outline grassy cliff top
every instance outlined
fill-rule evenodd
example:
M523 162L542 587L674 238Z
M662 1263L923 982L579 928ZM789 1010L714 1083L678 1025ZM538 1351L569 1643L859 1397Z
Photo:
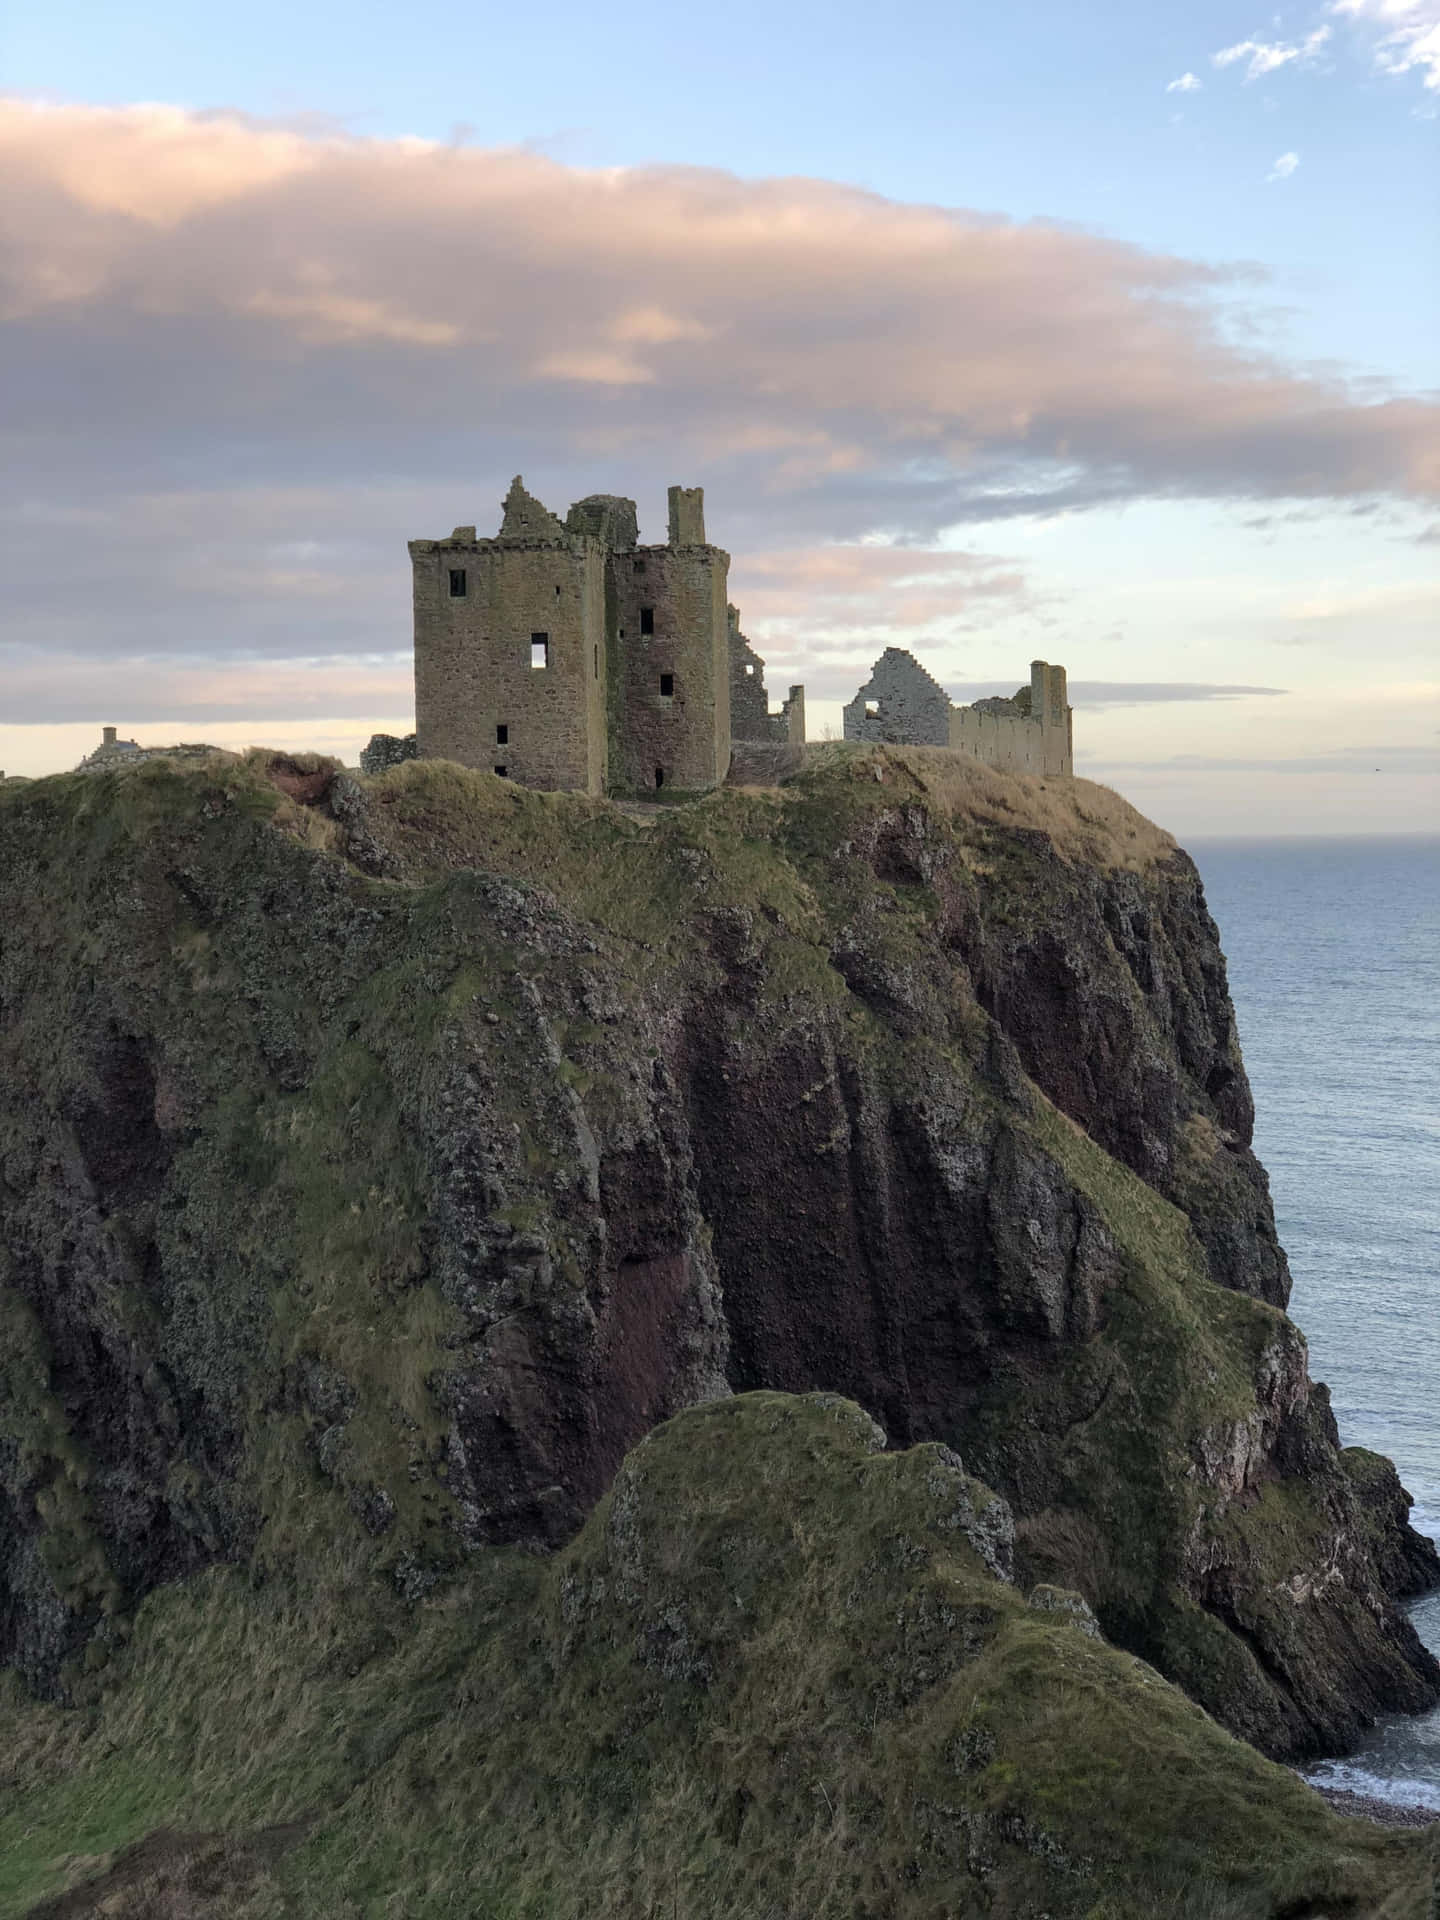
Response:
M403 841L423 833L437 858L452 854L457 865L480 850L476 835L499 822L528 818L537 831L583 830L598 818L620 826L699 811L743 826L747 809L757 805L813 808L831 796L836 805L863 811L907 798L920 801L959 830L1042 832L1065 861L1143 872L1176 853L1176 841L1110 788L1079 778L1002 773L949 749L833 742L810 745L802 768L778 787L724 789L674 805L643 808L566 793L543 793L444 761L407 761L373 777L357 776ZM86 812L86 799L114 809L118 783L146 782L156 802L176 778L216 782L236 792L249 788L258 803L268 788L277 792L276 823L296 829L337 763L317 755L293 755L257 747L237 756L218 751L203 762L159 759L92 773L0 782L0 804L20 804L67 791L70 806ZM326 839L313 822L305 831L319 843Z

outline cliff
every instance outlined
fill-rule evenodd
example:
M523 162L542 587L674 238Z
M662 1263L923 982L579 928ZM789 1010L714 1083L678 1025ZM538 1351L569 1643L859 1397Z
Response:
M600 1663L585 1738L609 1744L633 1816L679 1844L639 1785L632 1661L719 1741L748 1738L765 1633L824 1631L836 1651L850 1600L791 1591L783 1553L821 1554L805 1506L724 1660L696 1652L687 1546L640 1577L610 1567L625 1454L682 1409L735 1391L844 1394L881 1422L899 1461L963 1458L981 1528L961 1608L986 1613L942 1658L901 1635L894 1657L913 1676L879 1712L900 1723L977 1660L997 1700L1077 1663L1077 1699L1115 1696L1113 1739L1140 1742L1157 1713L1198 1781L1260 1767L1134 1660L1154 1666L1232 1731L1278 1757L1341 1747L1374 1712L1440 1696L1440 1676L1394 1602L1436 1577L1391 1467L1339 1445L1287 1297L1215 929L1191 862L1121 801L1086 783L1013 779L918 749L814 755L781 791L732 791L645 816L414 761L360 781L312 762L216 759L0 789L0 1655L35 1693L123 1719L146 1692L158 1635L264 1635L256 1585L323 1592L325 1616L432 1621L356 1658L414 1665L436 1617L524 1634L555 1695ZM1024 1837L1055 1816L1072 1867L1084 1781L1036 1774L1038 1748L952 1770L964 1818L926 1846L969 1874L967 1845L1058 1902ZM681 1539L719 1497L704 1436L796 1403L750 1398L667 1427L667 1522ZM727 1524L764 1534L801 1416L737 1467ZM889 1453L867 1474L842 1464L821 1508L837 1536L886 1524ZM1331 1873L1311 1797L1264 1772L1264 1793L1298 1823L1316 1874ZM145 1776L202 1778L172 1727ZM938 1603L894 1527L900 1582L922 1612ZM314 1817L293 1779L255 1814ZM1089 1607L1110 1646L1077 1634L1063 1610ZM350 1753L347 1793L381 1764ZM1060 1590L1062 1618L1021 1603Z

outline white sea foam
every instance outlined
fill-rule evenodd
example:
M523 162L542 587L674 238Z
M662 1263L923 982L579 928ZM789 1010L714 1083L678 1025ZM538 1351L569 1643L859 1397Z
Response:
M1440 1786L1431 1780L1372 1772L1358 1759L1324 1761L1301 1771L1304 1779L1313 1786L1339 1789L1395 1805L1416 1806L1434 1810L1440 1815Z

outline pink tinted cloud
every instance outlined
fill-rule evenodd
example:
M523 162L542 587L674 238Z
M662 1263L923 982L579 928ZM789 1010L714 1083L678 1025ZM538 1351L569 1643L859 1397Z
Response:
M1404 395L1374 400L1237 347L1221 333L1210 296L1244 286L1244 276L1071 229L907 204L812 179L746 181L705 169L580 170L531 154L310 134L169 108L47 108L0 105L0 160L9 184L0 213L0 314L22 336L37 379L52 377L77 332L119 388L164 338L166 378L155 377L154 430L201 429L217 408L275 442L353 429L357 417L401 434L449 416L472 432L521 421L578 445L620 424L628 434L750 463L779 492L925 470L975 515L1012 510L1017 492L1078 501L1148 493L1336 495L1362 491L1440 492L1440 411Z
M784 632L790 639L851 630L877 632L963 622L970 609L983 609L987 619L1031 604L1024 573L1013 564L992 556L868 544L773 550L741 557L732 574L732 588L741 601L748 628Z
M405 715L413 705L413 678L408 658L380 662L355 659L239 661L126 657L100 662L88 657L36 653L6 662L6 721L54 723L119 713L196 730L208 724L243 722L257 715L295 719Z

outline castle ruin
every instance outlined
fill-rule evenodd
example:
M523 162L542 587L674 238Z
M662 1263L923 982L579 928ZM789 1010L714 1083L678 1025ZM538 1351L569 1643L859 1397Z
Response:
M805 691L803 685L792 685L779 711L771 713L764 678L764 662L740 629L738 608L727 607L729 630L731 733L733 742L803 745L805 741Z
M908 650L890 646L877 661L870 678L843 711L844 737L849 740L947 746L968 754L999 770L1052 776L1073 774L1073 727L1065 667L1041 661L1031 662L1031 681L1013 696L985 698L970 705L957 705Z
M772 719L803 740L803 689L793 688L781 716L769 716L761 661L745 641L727 597L729 554L706 541L702 489L670 487L668 539L664 545L639 544L635 502L615 496L593 495L572 505L562 523L516 477L506 497L499 535L479 538L474 526L458 526L447 539L409 542L413 570L417 755L486 769L533 787L599 793L699 792L722 783L730 766L734 691L741 726L767 730L735 737L773 739Z

